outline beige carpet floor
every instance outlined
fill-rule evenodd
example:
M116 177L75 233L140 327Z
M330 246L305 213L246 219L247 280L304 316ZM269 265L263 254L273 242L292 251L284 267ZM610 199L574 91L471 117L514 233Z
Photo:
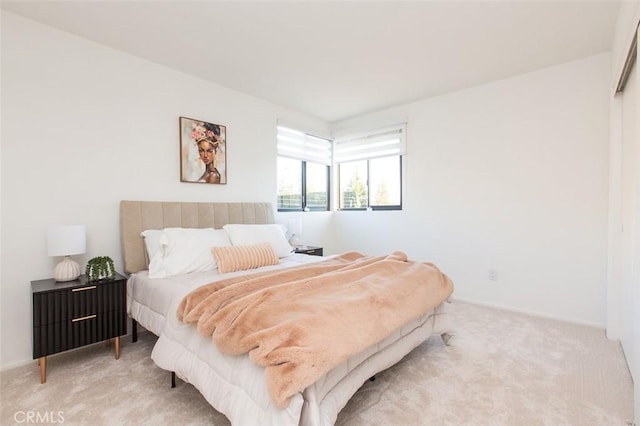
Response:
M398 364L364 384L339 415L337 425L580 425L627 426L633 419L632 381L619 343L607 340L603 330L456 302L451 306L457 332L449 347L438 338L432 338L417 348ZM178 380L178 387L171 391L169 373L156 368L149 356L156 337L145 331L134 345L129 338L123 339L121 359L116 361L110 348L98 344L49 357L47 384L40 385L37 362L0 373L1 407L0 425L27 424L29 418L56 424L119 425L124 424L175 425L229 425L228 419L213 409L193 387Z

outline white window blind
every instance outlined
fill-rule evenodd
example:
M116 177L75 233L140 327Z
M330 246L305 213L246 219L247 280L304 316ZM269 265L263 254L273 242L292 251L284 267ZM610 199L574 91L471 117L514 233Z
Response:
M332 159L332 146L330 140L307 134L306 133L282 126L277 126L277 145L278 155L295 159L314 162L326 165L331 165Z
M358 134L337 138L334 142L334 157L335 163L341 163L351 161L377 158L389 156L402 155L406 154L406 123L394 126L385 128Z

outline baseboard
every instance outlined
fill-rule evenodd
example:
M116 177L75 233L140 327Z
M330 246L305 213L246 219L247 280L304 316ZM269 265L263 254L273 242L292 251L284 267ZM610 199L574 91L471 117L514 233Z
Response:
M20 367L25 366L29 364L34 363L34 368L39 368L35 365L37 364L37 360L29 359L28 360L20 361L6 365L2 366L0 370L0 372L8 371L9 370Z
M27 360L18 361L7 365L3 365L0 369L0 372L2 372L27 365L33 363L35 368L39 367L35 367L37 363L37 359L25 359ZM100 344L104 344L105 341L96 342L91 344L76 348L70 349L69 350L50 355L50 356L54 356L68 352L74 351L81 350L86 347ZM119 337L122 339L131 339L131 332Z

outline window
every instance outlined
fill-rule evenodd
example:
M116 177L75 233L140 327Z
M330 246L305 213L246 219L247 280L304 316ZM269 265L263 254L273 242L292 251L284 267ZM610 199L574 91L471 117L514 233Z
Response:
M338 139L335 142L335 160L338 167L339 207L343 210L365 209L380 210L402 210L402 156L405 152L405 125L401 125L366 133Z
M277 164L278 182L278 199L277 203L278 211L292 211L329 210L330 203L329 178L332 153L330 140L314 136L289 128L278 126L278 160Z

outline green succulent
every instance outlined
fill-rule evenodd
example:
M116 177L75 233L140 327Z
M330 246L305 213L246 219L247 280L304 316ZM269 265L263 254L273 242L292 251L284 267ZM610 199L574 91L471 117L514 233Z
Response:
M107 280L113 280L115 277L115 269L113 260L107 256L98 256L88 260L85 271L85 277L88 282Z

